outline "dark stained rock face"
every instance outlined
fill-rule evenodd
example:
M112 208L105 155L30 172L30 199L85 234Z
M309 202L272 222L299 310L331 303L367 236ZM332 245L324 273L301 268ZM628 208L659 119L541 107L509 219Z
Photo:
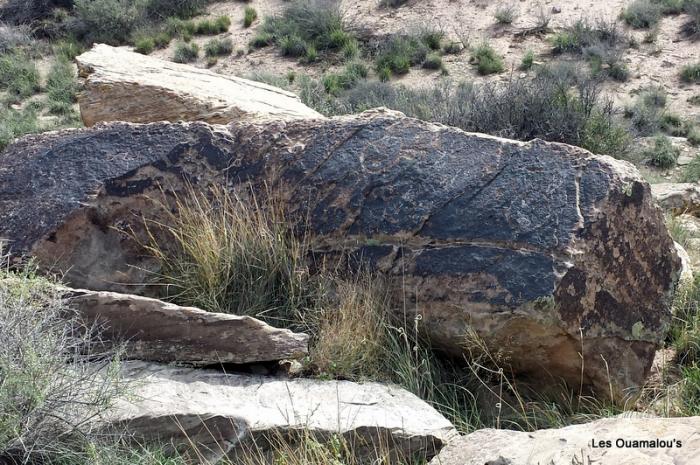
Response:
M305 217L317 253L349 252L394 279L397 299L407 299L408 310L421 315L433 344L458 354L472 328L491 346L509 355L514 370L564 379L579 385L582 352L584 381L607 393L611 384L618 399L642 384L670 319L669 302L681 265L648 186L632 165L565 145L541 142L519 143L422 122L389 112L375 111L352 117L215 126L199 123L109 124L90 129L27 137L0 154L0 232L15 254L31 253L45 265L62 271L73 286L132 292L134 283L143 283L150 265L127 230L139 231L144 217L158 217L157 208L150 199L165 192L182 190L186 183L203 187L215 182L232 188L251 185L263 192L263 183L284 194L292 214Z

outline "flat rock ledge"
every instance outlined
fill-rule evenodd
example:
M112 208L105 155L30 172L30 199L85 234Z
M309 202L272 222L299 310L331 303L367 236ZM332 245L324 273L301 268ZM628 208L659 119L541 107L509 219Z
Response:
M621 416L558 429L541 430L530 433L505 430L483 429L453 441L428 465L570 465L574 464L621 465L694 465L700 463L700 417L674 418L632 418Z
M284 379L224 373L211 370L169 367L162 365L135 361L123 363L122 370L125 379L131 381L133 394L129 400L120 401L109 419L112 425L125 425L137 440L166 442L212 461L239 453L248 446L265 451L267 441L292 436L304 430L321 438L336 434L343 435L358 446L371 447L383 444L410 456L421 454L430 458L457 434L451 423L421 399L401 388L374 383L359 384L347 381L325 381L306 379ZM197 445L196 452L191 449L193 444Z
M162 362L179 362L198 366L222 363L242 364L299 358L308 353L308 335L273 327L252 317L208 312L197 308L180 306L155 299L126 294L70 289L65 289L65 296L70 306L76 310L87 320L95 322L104 327L103 337L108 341L125 341L125 358Z
M145 123L159 121L202 121L212 123L228 123L234 121L256 121L268 119L324 118L321 114L304 105L295 94L265 84L236 77L220 75L207 70L162 60L103 44L97 44L89 51L76 58L81 78L85 78L83 91L77 96L83 122L88 127L104 121L123 121Z

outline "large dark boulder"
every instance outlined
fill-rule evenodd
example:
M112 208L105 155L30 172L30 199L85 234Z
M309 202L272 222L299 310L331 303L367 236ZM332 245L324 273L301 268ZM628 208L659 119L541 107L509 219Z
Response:
M214 182L232 188L248 182L264 193L263 183L285 193L291 213L307 219L316 253L348 252L365 259L394 280L397 299L406 299L408 312L420 314L433 344L459 354L471 329L508 358L516 371L563 378L577 385L582 381L620 398L643 383L670 319L669 302L681 266L659 210L654 206L649 187L632 165L570 146L539 141L520 143L423 122L378 110L353 117L212 126L202 123L107 124L88 129L25 137L0 156L0 232L15 254L30 253L46 266L63 271L69 284L93 289L133 291L133 284L144 282L149 263L128 231L139 230L143 217L159 216L151 199L164 191L182 190L186 182L200 187Z

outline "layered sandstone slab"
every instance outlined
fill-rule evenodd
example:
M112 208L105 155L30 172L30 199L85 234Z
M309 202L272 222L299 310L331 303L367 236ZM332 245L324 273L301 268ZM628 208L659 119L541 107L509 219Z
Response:
M223 126L202 123L148 124L113 123L92 128L25 137L0 155L0 232L15 254L30 253L46 266L64 271L66 279L75 287L132 292L135 283L145 283L153 266L132 236L143 229L143 217L161 220L162 192L183 194L189 184L205 191L211 183L244 193L251 187L262 197L270 190L283 196L291 218L298 218L312 235L314 253L333 257L345 252L368 263L391 279L397 307L421 316L423 327L435 345L460 356L467 335L474 331L507 359L513 370L549 383L563 379L577 386L582 382L621 399L644 383L657 346L663 339L670 320L669 302L682 265L648 185L631 164L562 144L535 141L524 143L476 134L376 110L350 117L235 124Z
M505 430L483 429L453 441L436 457L431 461L429 465L481 465L485 464L502 465L569 465L573 464L630 465L650 464L659 465L692 465L700 463L700 417L676 418L628 418L622 416L559 429L539 430L531 433Z
M132 386L129 398L120 401L110 416L110 423L125 426L137 441L157 441L187 449L196 448L195 455L212 463L226 455L232 456L254 445L256 450L264 451L267 443L286 438L294 439L294 434L303 432L319 439L326 439L335 434L346 436L351 447L400 451L402 456L430 458L457 434L452 424L434 409L416 396L398 387L372 383L302 379L285 380L276 378L222 373L210 370L179 368L141 362L125 362L122 367L123 380Z
M295 94L265 84L236 77L220 75L207 70L162 60L103 44L97 44L89 51L76 58L80 74L84 78L84 87L78 98L82 119L87 127L103 121L125 121L143 123L158 121L204 121L212 123L228 123L234 121L257 121L269 118L285 119L306 118L323 118L320 114L304 105Z
M127 294L70 289L65 289L64 297L69 305L88 321L95 322L105 329L100 335L107 341L124 345L124 358L161 362L176 362L194 365L210 365L222 363L242 364L299 358L308 353L308 335L273 327L252 317L208 312L192 307L184 307L150 298Z

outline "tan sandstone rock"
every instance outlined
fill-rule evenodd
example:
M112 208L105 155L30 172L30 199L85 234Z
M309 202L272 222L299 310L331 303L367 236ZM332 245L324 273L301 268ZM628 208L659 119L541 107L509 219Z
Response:
M120 401L109 419L112 424L125 424L137 440L159 440L187 447L195 443L199 453L212 462L226 454L232 454L254 441L258 448L264 449L266 440L307 428L312 435L327 437L331 434L341 434L349 438L351 444L388 445L410 455L426 455L429 459L457 434L449 421L418 397L398 387L372 383L359 384L347 381L326 381L306 379L287 380L275 378L222 373L210 370L177 368L140 362L126 362L122 368L125 379L133 381L130 399Z
M231 76L225 76L191 66L162 60L102 44L97 44L89 51L76 58L81 76L85 78L84 88L78 97L82 119L87 127L103 121L124 121L145 123L157 121L204 121L212 123L226 123L234 121L251 121L269 118L284 119L307 118L323 118L320 114L304 105L295 94L265 84Z
M220 363L230 363L239 364L272 361L301 357L308 352L308 335L277 328L251 317L208 312L196 308L180 306L149 298L125 294L68 289L64 295L71 306L87 319L101 324L105 328L102 336L110 340L125 341L125 358L164 362L183 362L196 365L208 365Z
M617 417L559 429L541 430L532 433L489 429L480 430L451 442L440 454L431 461L430 465L570 465L695 465L700 463L700 417L680 418L635 418ZM591 444L595 440L596 448ZM611 446L605 445L607 440Z

